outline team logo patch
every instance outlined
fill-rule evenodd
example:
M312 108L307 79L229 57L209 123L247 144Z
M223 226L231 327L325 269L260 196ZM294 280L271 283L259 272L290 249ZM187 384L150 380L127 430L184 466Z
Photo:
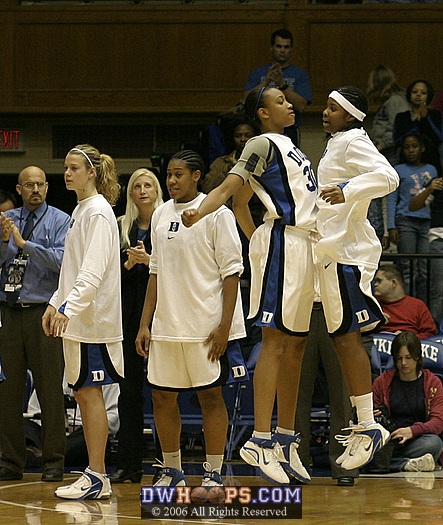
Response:
M268 312L264 311L262 315L262 322L263 324L267 324L271 323L272 320L274 315L273 312Z

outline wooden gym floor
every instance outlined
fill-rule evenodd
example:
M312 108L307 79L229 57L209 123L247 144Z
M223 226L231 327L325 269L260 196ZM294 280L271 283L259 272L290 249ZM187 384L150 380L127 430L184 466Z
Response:
M303 518L291 522L312 525L377 525L397 522L410 525L443 525L443 471L431 473L399 473L380 477L363 476L358 479L354 487L336 487L334 479L323 477L313 477L311 484L302 487L302 506ZM29 525L64 525L74 524L129 525L137 522L149 525L181 525L211 522L211 525L239 523L245 525L269 525L281 523L279 519L237 520L230 518L215 520L140 520L140 484L114 485L112 498L107 501L69 501L57 499L53 495L54 489L61 484L40 482L41 473L25 473L23 480L12 482L0 482L0 523L6 525L24 524ZM236 471L242 472L241 465L233 462L227 465L228 475L224 476L225 486L264 486L269 484L257 476L234 475ZM201 478L196 476L188 476L188 485L195 486L200 484ZM65 474L65 483L77 478L79 474ZM141 485L150 485L151 476L145 475Z

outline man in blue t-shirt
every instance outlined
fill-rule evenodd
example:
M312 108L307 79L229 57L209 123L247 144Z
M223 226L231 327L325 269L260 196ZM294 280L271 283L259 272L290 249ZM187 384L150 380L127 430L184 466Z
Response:
M275 86L284 92L287 99L293 106L296 113L296 117L295 124L285 130L286 134L291 138L296 145L299 145L299 128L301 121L301 114L309 103L311 103L311 90L309 78L306 72L296 66L289 63L290 56L293 45L293 34L288 30L284 29L280 29L273 32L271 36L271 50L273 61L263 66L256 68L249 74L245 89L245 98L249 91L258 86L263 87L269 85Z

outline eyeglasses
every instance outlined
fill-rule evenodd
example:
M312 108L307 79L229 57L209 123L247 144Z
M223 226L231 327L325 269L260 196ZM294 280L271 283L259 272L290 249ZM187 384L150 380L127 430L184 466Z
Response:
M43 188L46 184L46 182L28 182L24 184L20 184L20 186L24 187L27 189L34 189L35 185L37 185L39 189Z

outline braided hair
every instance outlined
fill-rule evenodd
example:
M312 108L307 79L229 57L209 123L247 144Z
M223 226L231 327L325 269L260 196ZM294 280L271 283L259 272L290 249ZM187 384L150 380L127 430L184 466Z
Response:
M192 172L198 170L201 172L201 176L203 176L205 167L204 162L201 156L197 153L191 150L181 150L173 155L170 160L179 160L184 161Z

